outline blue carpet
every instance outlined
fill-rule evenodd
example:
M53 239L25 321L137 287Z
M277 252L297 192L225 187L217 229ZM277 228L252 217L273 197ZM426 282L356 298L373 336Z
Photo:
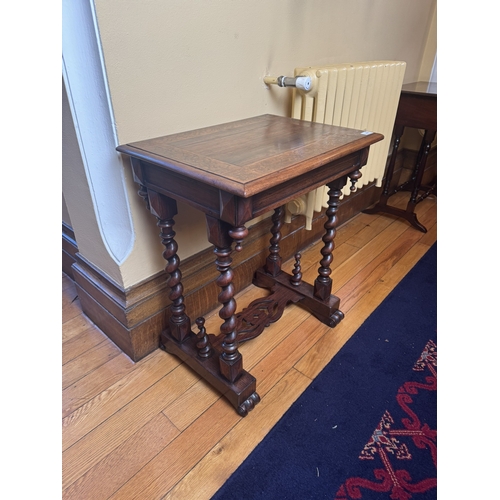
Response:
M257 499L394 499L399 500L436 498L436 459L437 309L437 244L435 244L370 316L292 406L264 439L214 496L212 500Z

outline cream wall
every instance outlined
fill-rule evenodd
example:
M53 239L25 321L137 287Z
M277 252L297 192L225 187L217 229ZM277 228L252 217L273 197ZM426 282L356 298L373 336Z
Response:
M434 62L437 57L437 5L434 5L433 12L429 24L427 37L418 78L419 81L429 81L431 78Z
M342 1L264 0L205 0L191 1L179 0L119 1L95 0L96 10L119 142L124 143L242 118L262 113L289 114L288 91L278 88L266 89L262 82L263 75L292 74L295 67L328 63L380 59L405 60L407 64L405 81L413 81L418 78L430 24L436 0L346 0Z
M289 116L290 112L290 90L276 87L268 88L262 82L263 75L292 75L295 67L331 63L382 59L407 61L405 82L421 79L435 53L435 35L429 31L435 28L435 0L317 0L306 2L302 0L247 1L241 0L95 0L95 10L118 144L125 143L267 113ZM135 236L130 254L119 266L102 259L99 267L126 288L164 268L155 220L147 214L131 178L129 166L125 163L124 168ZM175 226L181 259L207 247L203 214L181 204ZM102 245L98 232L94 244Z
M64 194L62 197L62 222L70 226L71 226L71 221L69 213L66 202L65 203Z

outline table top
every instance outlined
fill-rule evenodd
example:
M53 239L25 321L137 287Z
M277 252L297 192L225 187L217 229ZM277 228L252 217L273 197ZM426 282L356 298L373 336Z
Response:
M356 130L272 115L268 114L232 122L118 146L118 151L161 168L243 197L249 197L365 148L383 139L382 135L376 132Z
M402 85L402 93L412 94L429 95L433 95L437 96L437 83L431 82L420 81L406 84Z

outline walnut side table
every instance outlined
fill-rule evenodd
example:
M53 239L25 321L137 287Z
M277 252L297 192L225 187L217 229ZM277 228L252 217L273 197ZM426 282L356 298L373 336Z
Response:
M368 214L384 213L397 216L405 219L415 228L425 233L427 229L419 222L415 213L416 205L430 194L436 194L436 184L429 186L422 185L422 180L428 155L437 132L437 84L430 82L416 82L403 85L395 121L393 150L387 170L382 193L379 202L373 207L362 211ZM407 181L391 190L391 184L398 150L405 127L424 129L424 133L411 178ZM388 204L389 198L399 191L409 191L410 195L406 209L400 209Z
M350 178L352 190L360 174L359 170L367 161L370 145L383 139L381 134L326 125L270 115L256 117L119 146L117 150L131 157L134 176L149 210L156 216L161 232L171 305L168 328L160 334L160 345L168 352L177 356L222 393L243 417L261 400L256 391L256 379L243 368L243 361L237 345L261 334L266 326L278 320L289 303L299 303L322 322L333 327L343 319L339 298L331 294L332 282L330 277L339 199L343 187ZM173 226L177 210L176 201L182 201L204 212L206 217L208 241L214 245L215 262L218 278L221 325L218 335L205 332L203 318L196 318L197 332L192 331L192 322L184 303L182 279ZM325 184L329 185L329 199L318 276L312 285L301 280L299 259L291 275L282 270L279 246L286 202ZM256 270L253 283L272 292L269 296L255 301L238 314L234 295L231 252L240 250L248 232L245 223L273 209L269 254L263 268Z

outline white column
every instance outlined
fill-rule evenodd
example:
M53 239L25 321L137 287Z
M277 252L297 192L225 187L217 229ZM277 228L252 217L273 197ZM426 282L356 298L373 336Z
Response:
M63 34L62 38L63 56L63 76L83 166L86 186L72 182L65 182L65 167L63 163L63 186L65 197L73 224L77 226L80 219L94 217L99 233L92 236L92 244L97 252L101 241L110 257L118 266L126 260L134 245L134 232L124 177L124 166L119 155L115 150L117 143L111 102L107 86L106 78L92 0L63 0ZM81 196L80 190L88 190L94 214L80 213L82 207L75 204ZM79 245L89 227L79 234L78 227L74 227ZM96 257L98 261L103 260L102 251ZM86 246L83 240L81 250L85 251ZM92 247L87 250L93 253Z

